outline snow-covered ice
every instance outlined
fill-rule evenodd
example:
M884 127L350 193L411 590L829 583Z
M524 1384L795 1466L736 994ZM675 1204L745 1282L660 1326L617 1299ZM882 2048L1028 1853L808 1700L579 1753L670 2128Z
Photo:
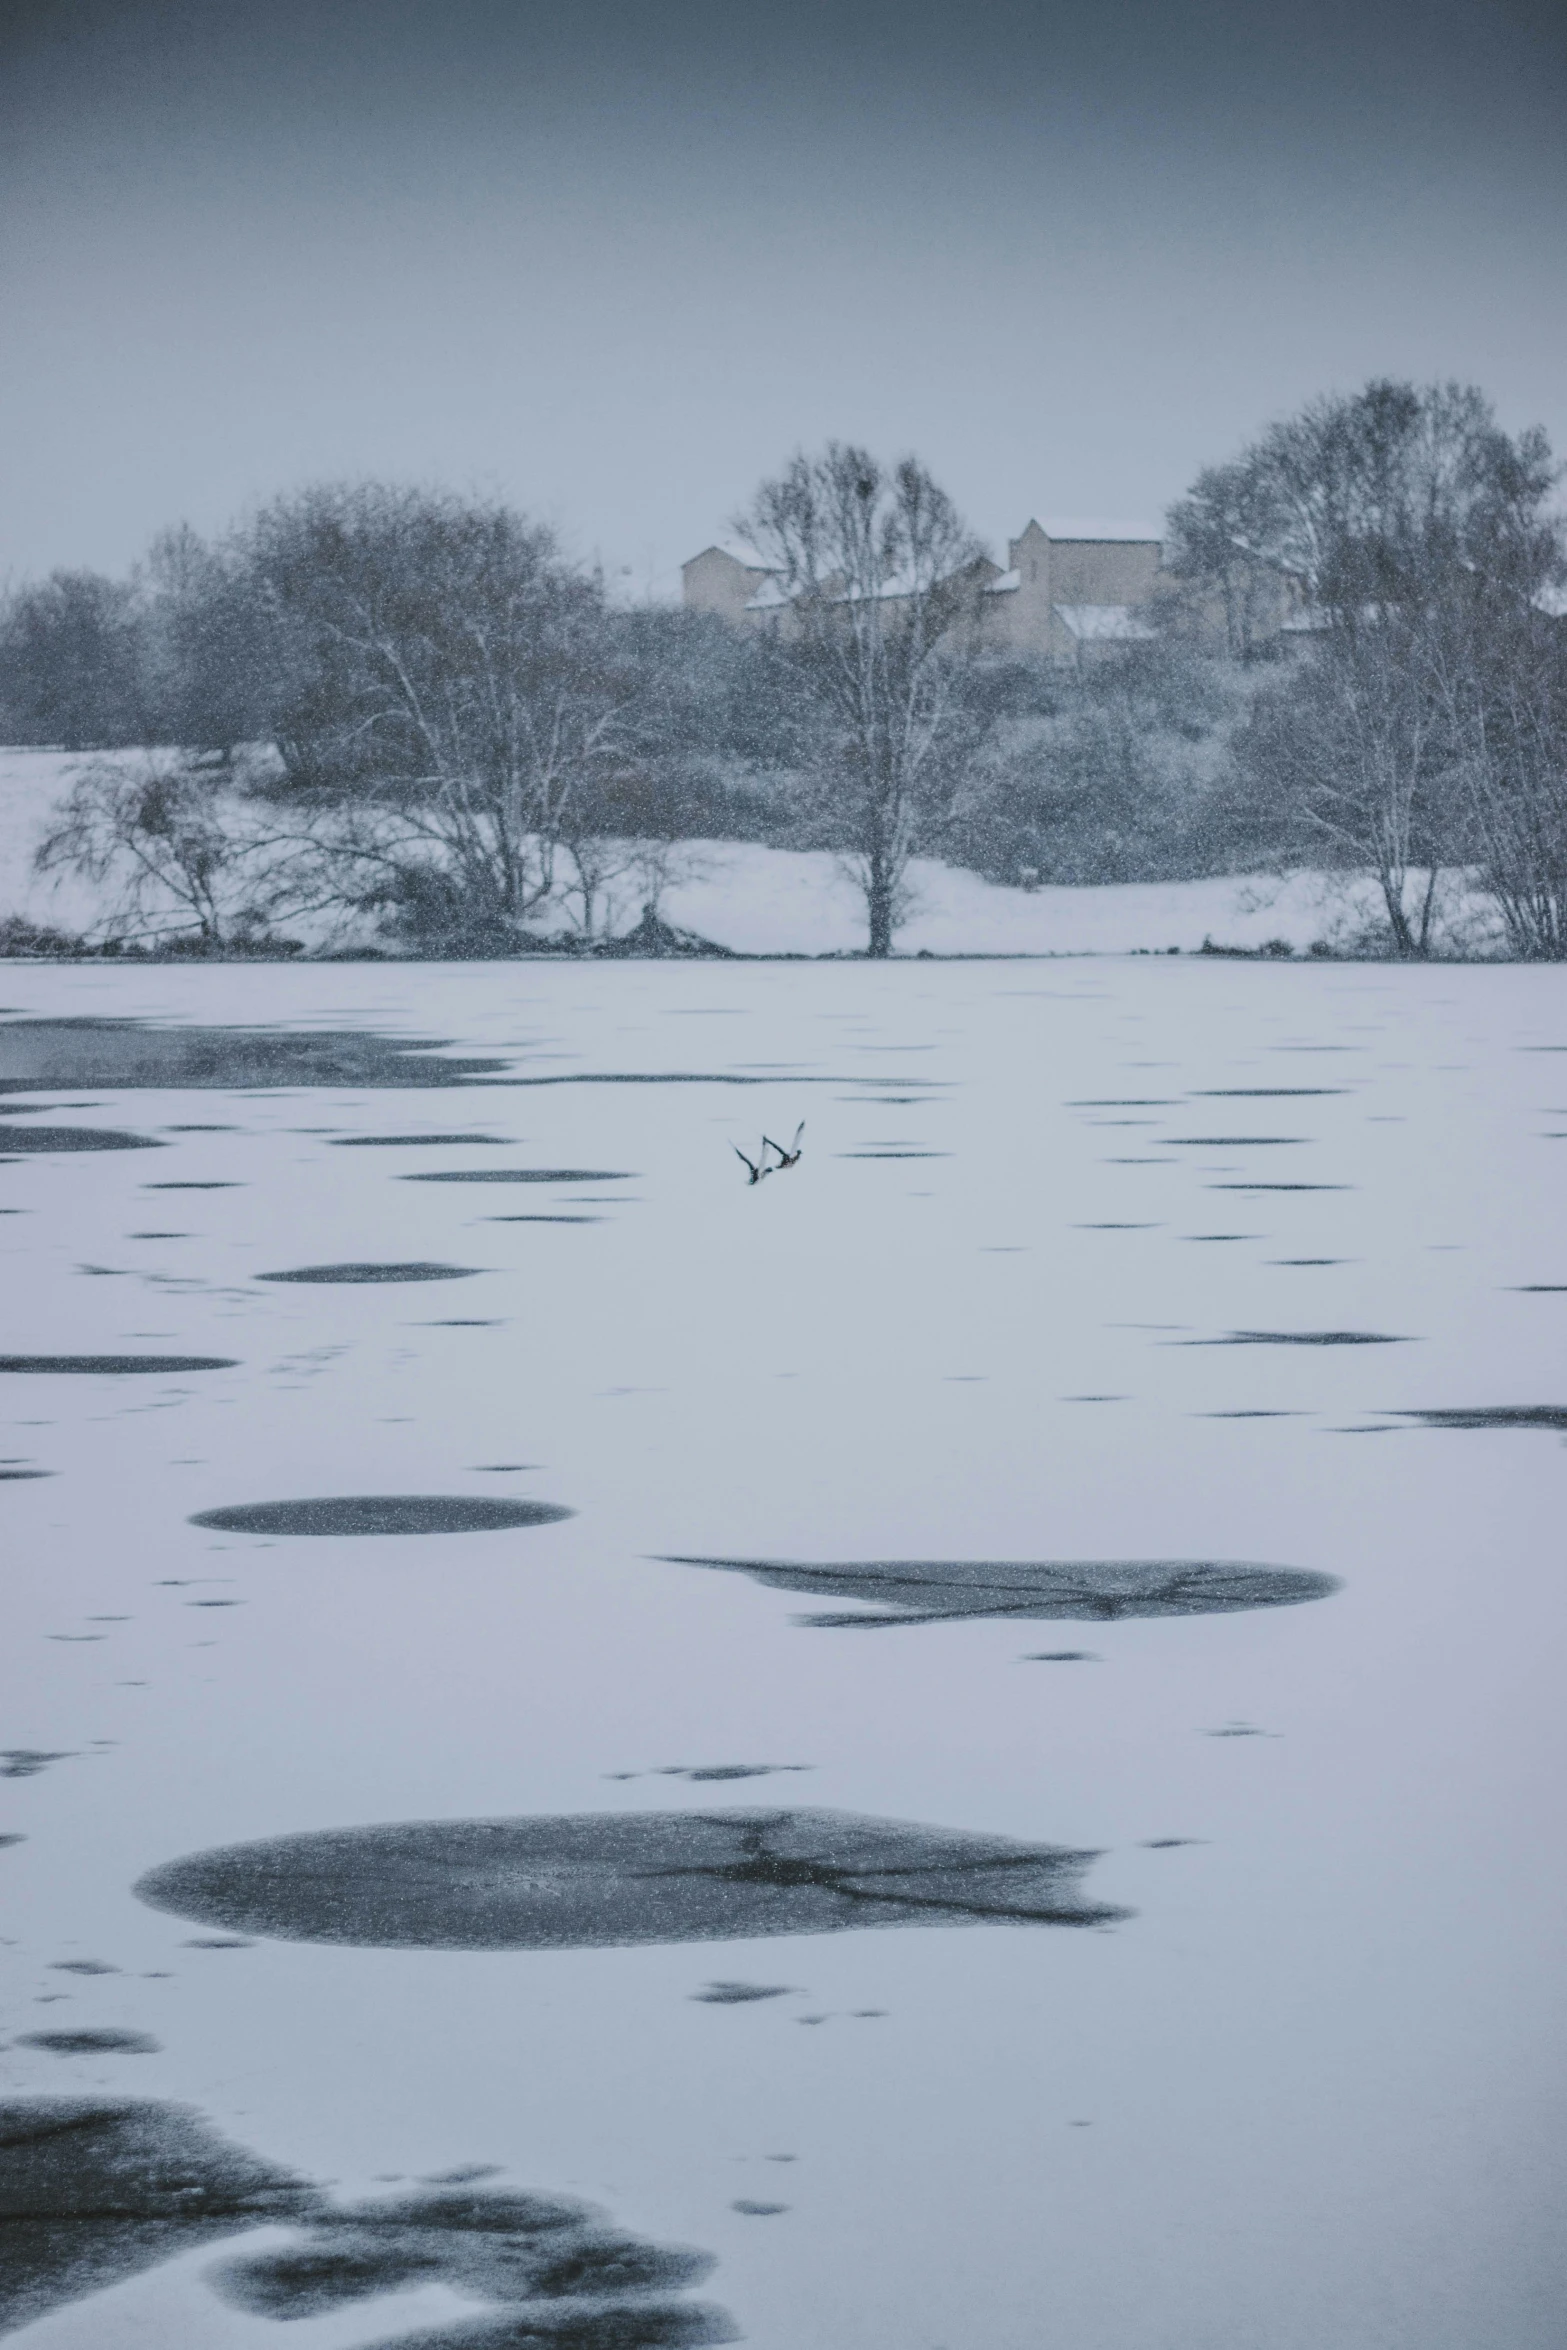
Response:
M437 1040L466 1082L0 1090L0 1127L111 1130L160 1147L23 1151L0 1164L5 1357L183 1357L233 1366L165 1374L0 1370L0 1527L9 1564L0 1807L6 2093L175 2099L262 2164L356 2200L485 2164L490 2187L587 2200L641 2240L717 2254L701 2292L760 2350L1548 2350L1567 2294L1560 2239L1562 1438L1558 1426L1425 1425L1418 1414L1567 1406L1567 1006L1555 971L1105 960L1081 963L7 968L0 1087L18 1020L100 1018ZM663 1871L683 1814L802 1814L708 1868L708 1926L774 1901L764 1936L617 1945L593 1919L546 1947L372 1947L345 1905L341 1941L222 1926L136 1897L138 1880L217 1848L395 1823L608 1819L618 1901L642 1816ZM1179 1562L1337 1578L1282 1603L1160 1614L970 1610L962 1575L891 1605L750 1566ZM278 2321L208 2287L216 2240L23 2326L25 2350L261 2350ZM1071 1855L1099 1923L934 1921L969 1838ZM550 1504L573 1515L491 1531L239 1532L210 1513L345 1496ZM288 2324L292 2350L434 2342L486 2308L455 2267ZM909 1923L792 1927L789 1901L853 1899L868 1867L892 1899L915 1862L931 1872ZM800 1165L752 1187L732 1154L805 1119ZM34 2038L109 2032L131 2045L60 2054ZM242 2239L246 2255L294 2244L286 2216Z

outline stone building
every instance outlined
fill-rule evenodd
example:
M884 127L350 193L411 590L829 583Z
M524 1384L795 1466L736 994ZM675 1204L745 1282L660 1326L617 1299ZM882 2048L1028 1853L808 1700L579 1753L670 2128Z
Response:
M1248 658L1260 648L1310 634L1318 624L1295 577L1259 560L1241 563L1226 590L1192 591L1163 569L1161 535L1151 523L1033 517L1007 547L1007 569L985 559L979 565L981 626L986 641L1002 648L1078 665L1119 648L1153 641L1162 626L1215 652ZM788 599L763 557L739 543L713 543L682 566L683 599L687 608L717 614L737 626L775 626L787 612Z
M1000 646L1063 660L1081 660L1097 648L1151 639L1155 633L1149 612L1161 574L1161 539L1155 526L1105 520L1030 519L1020 536L1008 542L1008 569L996 571L982 589L986 636Z
M1020 536L1008 542L1008 568L986 561L981 565L981 615L985 638L999 647L1077 662L1099 648L1152 638L1149 608L1160 580L1161 545L1158 529L1140 524L1031 518ZM774 573L756 551L728 542L709 546L682 566L683 600L688 608L716 614L737 625L768 625L776 620L788 603Z

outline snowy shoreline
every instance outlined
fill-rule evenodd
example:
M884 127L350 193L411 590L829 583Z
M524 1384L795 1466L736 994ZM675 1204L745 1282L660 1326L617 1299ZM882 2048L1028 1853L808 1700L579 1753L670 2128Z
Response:
M1313 872L1225 875L1182 881L1020 888L991 882L973 871L925 858L910 865L910 910L895 940L894 960L969 961L1170 955L1297 956L1383 962L1371 935L1380 925L1380 898L1370 877ZM730 841L680 843L681 871L661 895L661 920L712 945L718 954L750 961L863 959L866 923L859 893L833 854ZM81 758L78 754L0 748L0 940L8 920L62 934L71 944L104 921L102 896L78 879L51 880L32 871L33 850ZM248 962L307 960L436 962L379 941L366 922L316 917L283 925L294 952L242 952L210 959ZM1502 960L1494 913L1458 873L1443 879L1447 905L1435 960ZM21 939L5 961L99 961L97 953L29 952ZM609 907L608 929L624 934L642 909L629 895ZM541 943L516 961L590 959L587 947L553 949ZM146 960L187 960L179 949ZM549 926L560 927L565 909L553 907Z

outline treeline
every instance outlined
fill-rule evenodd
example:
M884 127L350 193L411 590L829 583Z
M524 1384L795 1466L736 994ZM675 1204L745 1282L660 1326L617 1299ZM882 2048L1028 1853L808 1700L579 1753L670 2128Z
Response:
M754 631L667 607L623 608L541 528L501 504L376 483L317 488L280 499L214 543L169 532L127 582L70 572L14 590L0 609L0 739L115 757L85 757L39 853L43 869L84 874L103 893L105 935L233 946L310 912L370 920L403 951L477 955L524 951L549 931L591 941L658 903L692 841L739 838L835 851L864 889L870 952L891 951L914 855L937 854L1009 883L1129 881L1305 865L1376 877L1390 952L1421 956L1437 944L1443 872L1489 894L1515 953L1567 955L1567 631L1555 613L1567 566L1548 506L1556 475L1542 434L1506 435L1473 389L1374 384L1272 428L1234 463L1205 472L1172 511L1158 636L1070 669L999 653L986 639L978 545L926 470L834 444L763 484L740 526L780 581L779 625ZM1285 639L1273 624L1283 602L1309 623Z
M1543 431L1507 436L1477 389L1378 382L1354 397L1322 400L1268 432L1235 463L1205 472L1170 515L1172 570L1222 610L1229 646L1242 660L1255 655L1258 585L1281 573L1299 584L1314 624L1311 656L1265 687L1233 737L1213 808L1214 825L1241 862L1327 866L1375 877L1392 952L1414 958L1432 949L1443 872L1462 868L1491 900L1516 955L1567 957L1567 633L1563 528L1548 506L1559 475Z

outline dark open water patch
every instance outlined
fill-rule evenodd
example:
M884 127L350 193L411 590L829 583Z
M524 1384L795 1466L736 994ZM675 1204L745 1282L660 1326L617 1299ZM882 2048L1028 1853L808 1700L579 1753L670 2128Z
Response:
M1398 1418L1411 1419L1431 1428L1464 1429L1535 1429L1567 1434L1567 1405L1532 1405L1431 1409L1398 1413Z
M0 2103L0 2328L8 2330L209 2240L295 2218L321 2200L308 2184L220 2139L193 2111L174 2105L98 2098L40 2098Z
M56 1760L73 1758L75 1750L22 1750L0 1750L0 1778L22 1779L37 1775Z
M576 1514L570 1508L541 1502L507 1501L472 1496L374 1495L327 1497L224 1507L194 1515L188 1522L206 1529L268 1535L332 1536L428 1535L527 1528L560 1522Z
M106 1019L66 1018L0 1021L0 1095L49 1090L133 1090L333 1087L370 1088L450 1087L505 1070L505 1061L438 1058L433 1040L406 1040L365 1031L301 1031L164 1026Z
M1256 1331L1236 1331L1215 1339L1186 1339L1166 1342L1189 1347L1210 1346L1352 1346L1409 1343L1408 1337L1357 1331L1331 1330L1284 1332Z
M855 1085L866 1089L921 1088L918 1093L895 1094L889 1090L868 1091L872 1101L913 1104L947 1088L943 1081L927 1081L908 1076L898 1080L859 1076L797 1073L792 1065L784 1065L781 1073L693 1072L627 1072L544 1075L507 1078L506 1089L579 1085L716 1085L733 1087Z
M402 1176L401 1180L431 1183L571 1183L630 1180L634 1177L627 1172L574 1169L476 1169L419 1172Z
M1322 1098L1344 1094L1345 1088L1287 1088L1257 1087L1250 1088L1197 1089L1193 1098L1244 1099L1269 1099Z
M661 2245L618 2229L595 2206L575 2200L512 2192L460 2190L410 2195L335 2208L308 2221L297 2244L226 2260L206 2280L223 2301L251 2316L287 2321L319 2317L398 2288L436 2283L501 2307L455 2329L389 2337L402 2347L416 2341L505 2343L543 2340L597 2344L726 2341L735 2338L722 2313L688 2302L649 2298L680 2293L707 2277L715 2264L711 2254L692 2248ZM637 2331L646 2323L666 2330Z
M1029 1620L1111 1620L1133 1616L1190 1615L1293 1604L1325 1597L1340 1588L1340 1579L1322 1572L1252 1564L1179 1561L878 1561L820 1564L782 1560L673 1556L669 1562L743 1573L764 1585L823 1597L877 1602L875 1614L834 1613L796 1618L804 1626L824 1628L874 1628L985 1617L1013 1617Z
M1346 1191L1354 1187L1349 1185L1301 1182L1226 1182L1211 1184L1205 1187L1217 1191L1252 1193L1309 1193Z
M1213 1147L1217 1148L1291 1146L1303 1144L1308 1138L1296 1137L1238 1135L1215 1135L1195 1137L1164 1137L1169 1147Z
M53 1475L54 1472L35 1468L7 1467L0 1470L0 1482L9 1481L22 1481L43 1478Z
M382 1825L285 1837L200 1853L151 1871L133 1890L150 1906L201 1922L285 1939L383 1948L536 1949L668 1944L897 1926L1018 1922L1088 1926L1128 1914L1086 1901L1079 1882L1095 1853L824 1810L773 1810L626 1815L597 1814Z
M0 1373L36 1374L59 1373L78 1375L144 1375L184 1373L238 1367L237 1359L194 1356L85 1355L0 1355Z
M114 2028L88 2029L49 2031L20 2035L16 2044L64 2056L115 2054L143 2054L161 2052L161 2044L149 2034Z
M166 1147L154 1138L123 1130L93 1129L65 1126L7 1127L2 1143L7 1154L115 1151Z
M697 2350L697 2346L733 2342L743 2338L726 2312L705 2305L632 2301L603 2308L539 2305L451 2326L382 2338L367 2350Z
M193 2111L173 2105L104 2099L33 2099L0 2105L0 2327L9 2330L208 2241L292 2223L298 2232L291 2243L229 2255L204 2279L221 2300L250 2315L285 2321L327 2314L401 2287L440 2282L493 2307L451 2326L391 2337L383 2350L429 2344L432 2350L503 2350L504 2344L553 2344L560 2350L639 2350L732 2341L736 2331L724 2312L684 2297L714 2266L707 2252L650 2242L617 2228L605 2213L579 2200L513 2192L443 2192L332 2206L317 2187L222 2140Z
M709 1981L702 1990L689 1995L697 2003L725 2005L754 2003L792 1994L796 1987L788 1985L769 1985L729 1979Z
M330 1147L367 1147L510 1146L506 1138L480 1133L469 1132L442 1134L410 1134L339 1137Z
M27 1840L25 1834L14 1832L0 1834L0 1849L5 1849L18 1845Z
M402 1263L351 1263L313 1266L260 1274L257 1279L277 1283L361 1284L433 1281L472 1277L479 1269L422 1261Z
M743 2338L726 2312L703 2304L631 2300L610 2305L536 2303L449 2326L381 2338L367 2350L697 2350L698 2345L730 2343Z

